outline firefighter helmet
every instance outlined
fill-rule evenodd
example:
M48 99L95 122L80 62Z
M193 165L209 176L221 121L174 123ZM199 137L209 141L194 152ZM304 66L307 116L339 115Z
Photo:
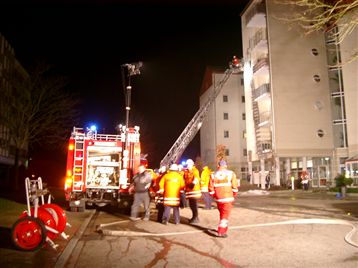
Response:
M186 162L187 167L188 165L192 165L193 166L194 165L194 161L192 159L188 159Z
M169 170L174 171L178 171L179 169L178 170L178 165L176 164L172 164L169 169Z

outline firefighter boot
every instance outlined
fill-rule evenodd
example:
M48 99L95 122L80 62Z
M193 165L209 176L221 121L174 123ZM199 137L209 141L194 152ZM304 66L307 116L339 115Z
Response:
M218 229L218 237L222 238L226 238L228 236L227 233L228 227L223 227L219 226Z

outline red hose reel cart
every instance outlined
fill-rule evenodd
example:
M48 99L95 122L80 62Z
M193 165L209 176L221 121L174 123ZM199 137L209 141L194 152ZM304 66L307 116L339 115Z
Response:
M17 221L13 224L11 232L11 238L16 248L25 251L33 251L42 247L47 242L52 248L56 249L59 245L54 243L53 239L59 236L67 240L69 236L64 233L65 228L70 225L67 221L65 212L60 206L51 203L51 195L47 189L43 189L42 180L40 176L37 180L31 180L28 178L25 179L25 183L27 203L27 210L22 213ZM47 194L47 203L45 203L45 197Z

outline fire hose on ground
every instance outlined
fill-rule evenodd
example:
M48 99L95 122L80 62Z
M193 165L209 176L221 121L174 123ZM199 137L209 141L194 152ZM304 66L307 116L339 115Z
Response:
M356 224L357 226L357 222L353 223L349 221L345 220L335 219L298 219L294 220L290 220L278 222L255 224L235 226L230 226L231 230L252 228L255 227L262 227L282 225L294 225L313 224L340 225L351 226L352 230L346 234L344 240L349 244L354 247L358 247L358 243L353 241L353 237L357 231ZM112 225L128 222L128 220L105 224L101 224L97 227L97 231L105 235L111 236L130 237L149 237L168 236L183 235L197 233L203 233L211 229L202 227L202 230L195 230L178 232L156 233L142 232L119 230L114 230L102 229Z

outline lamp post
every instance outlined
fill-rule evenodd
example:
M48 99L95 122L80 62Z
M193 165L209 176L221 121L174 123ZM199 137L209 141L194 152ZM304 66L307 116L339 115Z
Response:
M129 124L129 114L131 107L131 89L132 91L131 82L131 76L138 75L140 74L140 69L143 65L143 63L141 62L137 62L135 63L129 63L121 65L122 69L122 79L123 89L125 93L126 115L126 119L125 123L126 129L128 128Z

